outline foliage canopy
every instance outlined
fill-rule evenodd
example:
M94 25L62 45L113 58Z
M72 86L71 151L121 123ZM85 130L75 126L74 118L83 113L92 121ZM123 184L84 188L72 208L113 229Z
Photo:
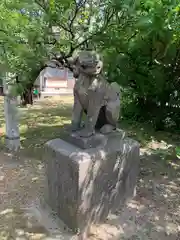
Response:
M179 128L180 124L180 21L180 5L178 0L106 0L102 1L98 0L40 0L8 1L2 0L0 4L0 28L1 54L0 61L2 68L1 72L6 69L18 75L20 79L20 89L27 87L27 83L35 80L40 70L45 64L48 59L53 56L57 59L57 53L65 59L70 56L77 50L81 48L93 48L103 54L105 65L105 69L109 81L116 81L122 86L123 96L123 116L135 120L151 121L157 129L161 129L166 126ZM54 28L58 29L59 34L53 32Z

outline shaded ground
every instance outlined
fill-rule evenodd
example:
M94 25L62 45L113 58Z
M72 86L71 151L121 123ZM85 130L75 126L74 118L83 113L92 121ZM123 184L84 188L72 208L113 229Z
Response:
M126 206L124 210L112 216L102 225L93 227L90 239L104 240L109 239L115 240L126 239L132 240L141 239L148 239L173 240L180 239L180 161L177 157L174 148L180 145L180 139L178 135L161 132L156 133L148 127L136 126L125 123L120 125L133 137L137 139L141 144L141 169L138 181L137 197ZM65 130L64 125L70 124L72 101L72 97L64 97L63 99L55 98L45 100L36 104L32 107L20 109L21 119L21 138L22 146L21 155L16 164L14 159L3 151L0 156L0 239L16 239L20 236L24 239L45 239L49 234L45 228L29 215L27 207L35 199L43 193L44 183L44 168L41 153L43 149L43 144L50 139L61 136ZM1 101L0 117L1 133L4 134L4 120Z

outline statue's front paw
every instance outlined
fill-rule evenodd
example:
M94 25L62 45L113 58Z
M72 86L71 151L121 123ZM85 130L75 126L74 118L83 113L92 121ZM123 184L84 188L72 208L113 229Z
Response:
M79 131L78 134L80 137L88 138L89 137L93 135L95 133L93 131L89 131L85 129L83 129Z
M74 132L78 131L79 129L80 131L80 126L81 125L72 123L71 127L71 131Z
M74 132L78 132L82 131L82 130L85 126L86 125L82 122L81 124L77 125L76 124L71 126L71 131Z
M100 130L100 133L105 134L107 134L113 132L116 128L116 127L109 124L105 124Z

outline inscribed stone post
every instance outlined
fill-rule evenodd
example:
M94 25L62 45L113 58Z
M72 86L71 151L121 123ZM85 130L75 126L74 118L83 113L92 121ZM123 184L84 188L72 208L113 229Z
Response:
M5 96L4 97L4 109L6 128L6 137L5 135L6 141L6 147L11 151L17 151L20 147L20 137L19 130L18 113L17 104L18 102L17 97L13 96L10 95L11 86L7 84L6 79L8 78L4 78L3 81L3 87Z

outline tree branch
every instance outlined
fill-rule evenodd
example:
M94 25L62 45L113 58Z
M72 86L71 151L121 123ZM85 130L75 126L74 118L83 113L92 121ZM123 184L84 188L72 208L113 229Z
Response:
M115 11L113 9L111 13L106 10L106 15L103 27L99 30L101 31L95 32L87 38L85 39L81 42L75 46L73 51L86 43L87 43L90 39L91 41L94 36L102 34L108 26L108 25L110 21L114 15Z
M53 45L57 42L55 38L54 41L50 42L46 41L48 42L44 41L46 42L40 42L42 41L35 42L35 44L40 45L44 44L47 45ZM29 44L29 42L28 41L20 40L15 43L20 44ZM8 42L5 41L0 41L0 44L4 44Z
M80 1L78 4L76 0L74 0L75 8L74 15L70 21L69 28L69 32L71 35L70 52L69 50L68 57L70 57L71 56L75 49L73 46L72 40L73 41L75 37L75 35L73 31L73 27L72 29L75 20L81 8L85 5L86 1L87 0L80 0Z
M70 48L69 52L67 54L63 54L63 56L64 60L72 56L73 53L76 49L85 44L95 36L101 34L107 27L115 12L114 8L112 11L109 7L105 10L105 15L104 24L100 31L92 34L81 42L73 46L73 41L75 37L75 35L73 31L73 25L76 18L80 10L85 4L87 0L81 0L78 2L75 0L74 1L75 8L74 12L73 17L72 17L68 26L65 26L60 23L57 25L65 31L69 33L71 37ZM45 4L38 0L35 0L35 1L47 14L47 8L45 5ZM58 23L56 21L52 21L56 24Z
M0 32L2 32L7 35L8 35L8 32L6 30L2 29L0 29Z
M70 33L73 40L75 37L75 36L73 32L72 27L78 13L80 8L79 8L77 3L76 0L74 0L75 8L74 15L70 21L69 28Z
M44 0L40 1L39 0L35 0L35 3L41 7L46 13L48 9L46 4L47 4Z
M114 15L115 11L114 8L110 13L109 9L110 8L106 9L106 13L105 15L106 15L104 20L104 24L102 28L99 30L101 31L95 32L85 39L78 44L74 46L73 46L71 42L70 50L68 54L66 54L63 52L61 52L61 56L59 57L55 57L56 60L60 62L63 66L67 67L71 70L72 70L69 64L68 65L68 61L67 59L72 56L73 52L80 47L89 41L93 39L93 37L97 35L102 34L104 30L108 27L110 21ZM84 4L85 2L84 0L84 2L82 1Z

